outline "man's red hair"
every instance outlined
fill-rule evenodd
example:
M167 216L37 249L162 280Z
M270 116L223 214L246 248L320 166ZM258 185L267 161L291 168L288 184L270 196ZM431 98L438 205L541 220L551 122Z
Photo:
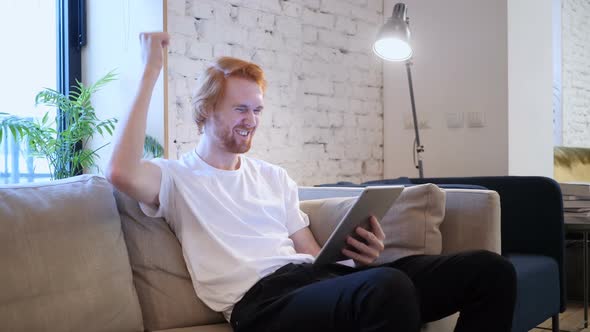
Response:
M264 93L266 89L266 82L263 70L256 64L232 57L221 57L214 60L205 70L203 74L199 79L199 84L194 94L192 102L193 106L193 116L200 133L202 133L204 124L206 120L214 110L216 105L224 96L226 84L226 80L230 77L238 77L250 80L256 83Z

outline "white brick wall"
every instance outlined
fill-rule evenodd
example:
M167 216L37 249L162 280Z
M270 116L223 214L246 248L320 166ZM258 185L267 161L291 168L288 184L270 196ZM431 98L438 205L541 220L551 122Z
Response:
M562 52L563 56L562 69L562 101L563 123L563 146L590 146L590 0L562 0Z
M258 63L265 70L269 84L265 100L265 110L250 155L279 165L287 169L292 178L301 185L310 185L343 180L357 182L383 178L383 106L382 97L383 83L381 62L371 53L371 41L383 19L383 0L168 0L168 28L173 40L169 50L168 67L168 120L172 144L170 158L176 158L197 145L199 138L196 126L191 120L190 97L195 86L196 76L213 57L224 55L236 56Z

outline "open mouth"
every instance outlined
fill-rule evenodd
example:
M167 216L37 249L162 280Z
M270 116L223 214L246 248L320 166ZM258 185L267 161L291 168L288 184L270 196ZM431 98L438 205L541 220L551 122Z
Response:
M252 132L252 130L246 130L240 129L236 129L235 132L240 136L244 137L248 137Z

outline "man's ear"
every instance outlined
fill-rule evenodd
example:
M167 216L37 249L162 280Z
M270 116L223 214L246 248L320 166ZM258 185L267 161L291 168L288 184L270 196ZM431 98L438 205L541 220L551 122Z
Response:
M211 122L214 115L215 109L214 105L213 107L207 107L206 112L203 112L202 116L203 120L203 124L202 131L204 133L206 129L208 124Z
M210 119L213 115L216 110L216 105L212 105L205 108L204 117L206 119Z

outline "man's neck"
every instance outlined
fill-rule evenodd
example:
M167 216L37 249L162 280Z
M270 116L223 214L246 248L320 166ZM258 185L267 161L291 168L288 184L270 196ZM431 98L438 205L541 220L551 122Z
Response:
M240 161L239 154L231 153L226 151L222 151L215 147L204 135L201 139L196 149L196 152L201 159L211 166L218 169L225 170L237 170L240 166Z

